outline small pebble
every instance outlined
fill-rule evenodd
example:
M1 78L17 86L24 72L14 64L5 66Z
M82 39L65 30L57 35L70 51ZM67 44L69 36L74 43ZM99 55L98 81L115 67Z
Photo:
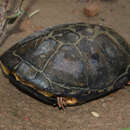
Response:
M107 97L106 100L108 101L112 101L113 99L113 97Z
M101 102L102 102L106 101L102 98L101 100L100 98Z
M104 22L106 20L104 18L100 18L100 20Z
M98 4L96 2L94 3L90 3L86 4L85 8L84 9L84 14L89 17L91 17L95 16L99 13L100 9Z
M105 109L107 105L108 104L104 103L102 105Z
M100 117L100 115L96 112L91 112L91 114L95 117Z
M29 121L30 119L30 117L25 117L24 119L25 121Z

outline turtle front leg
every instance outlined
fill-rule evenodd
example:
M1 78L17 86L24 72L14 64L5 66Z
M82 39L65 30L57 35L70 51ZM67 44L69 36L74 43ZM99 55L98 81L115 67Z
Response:
M57 101L58 107L64 110L65 106L67 105L66 102L65 98L63 97L57 97Z

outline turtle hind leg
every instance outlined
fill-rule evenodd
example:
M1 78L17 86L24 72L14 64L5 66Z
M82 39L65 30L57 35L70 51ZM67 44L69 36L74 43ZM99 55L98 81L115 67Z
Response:
M57 97L57 103L59 108L64 110L66 105L68 105L66 103L66 99L63 97Z
M59 108L64 110L66 106L72 106L78 104L78 100L74 97L57 97L57 104Z
M130 81L128 81L128 85L130 85Z

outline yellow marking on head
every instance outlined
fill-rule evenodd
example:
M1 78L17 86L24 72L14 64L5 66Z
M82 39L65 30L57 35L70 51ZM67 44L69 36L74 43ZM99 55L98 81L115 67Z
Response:
M9 75L10 73L9 69L8 68L4 66L4 65L0 60L0 64L2 71L6 74L4 75Z
M26 81L21 78L20 79L20 75L19 77L16 73L13 72L14 77L15 75L16 80L27 86L28 86L34 89L41 94L47 97L52 97L53 95L53 94L43 90L41 90L37 88L32 84Z

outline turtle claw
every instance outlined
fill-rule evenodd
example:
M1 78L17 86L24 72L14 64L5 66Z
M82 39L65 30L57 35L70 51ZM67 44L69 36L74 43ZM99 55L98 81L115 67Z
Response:
M57 97L57 101L58 107L64 110L66 105L67 105L64 97Z

